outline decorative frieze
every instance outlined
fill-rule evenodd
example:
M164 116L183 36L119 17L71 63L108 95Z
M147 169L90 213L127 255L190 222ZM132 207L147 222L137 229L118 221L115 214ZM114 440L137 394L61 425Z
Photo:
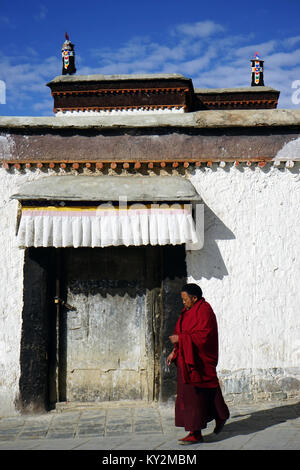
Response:
M147 106L115 107L88 107L77 108L79 107L71 108L54 108L55 115L58 117L66 116L67 117L95 117L100 116L119 115L152 114L181 113L185 112L187 106L177 105L162 105L158 106L155 105L151 106Z
M159 112L159 113L182 110L186 113L199 110L254 109L273 109L277 107L280 92L270 87L260 86L239 88L215 89L198 89L194 88L191 80L181 75L175 74L143 74L141 75L105 75L60 76L48 83L54 100L54 114L61 115L78 113L88 115L105 115L115 112L121 113L138 112Z
M165 112L180 110L186 112L191 110L193 88L191 80L178 74L171 75L157 74L159 75L105 76L98 75L71 77L57 77L48 84L54 99L54 113L82 113L90 115L92 113L109 114L113 112Z
M277 167L285 167L289 169L294 168L295 162L291 160L286 161L272 160L231 160L223 161L209 160L189 161L107 161L73 162L75 161L59 162L46 162L16 162L12 161L0 163L3 169L9 170L14 169L20 171L26 169L63 169L69 169L81 171L85 169L92 171L112 169L113 170L132 170L141 171L149 169L163 169L167 170L176 169L190 169L204 167L208 168L219 167L224 169L228 166L242 167L242 166L264 168L267 165Z

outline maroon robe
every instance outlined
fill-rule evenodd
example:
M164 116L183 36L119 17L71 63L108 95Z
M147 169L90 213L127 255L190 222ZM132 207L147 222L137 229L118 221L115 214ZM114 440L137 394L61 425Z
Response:
M218 360L218 329L215 315L210 305L202 298L194 304L192 308L188 310L184 308L177 322L174 332L179 338L179 342L175 346L174 360L177 367L177 395L175 407L175 425L184 427L188 430L193 431L205 428L208 422L213 419L220 420L226 420L229 416L229 412L222 395L216 371Z

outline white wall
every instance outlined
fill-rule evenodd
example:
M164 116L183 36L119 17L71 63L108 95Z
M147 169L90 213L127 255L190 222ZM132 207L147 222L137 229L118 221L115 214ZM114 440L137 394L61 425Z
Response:
M300 373L300 291L299 287L300 269L299 253L300 225L299 162L291 169L275 167L271 164L264 168L227 165L224 169L215 164L210 168L205 167L190 171L188 175L205 202L205 246L200 252L187 252L187 265L189 281L200 283L206 299L213 307L218 319L220 342L220 358L218 370L225 394L229 397L255 398L261 396L280 396L299 393ZM0 416L16 414L15 403L18 397L20 370L19 366L23 299L23 273L24 251L16 246L15 231L18 205L16 201L9 201L9 196L17 192L24 182L54 173L55 171L27 170L20 172L0 169L0 281Z
M205 298L212 306L218 319L220 343L220 357L218 371L226 394L237 393L244 397L261 396L283 397L300 391L300 205L299 162L291 170L282 165L278 169L271 164L263 168L254 165L238 167L228 164L224 169L215 164L212 169L204 168L192 172L190 178L205 202L205 247L199 252L187 252L187 263L189 282L197 282L201 287Z
M7 416L16 413L15 402L18 398L20 371L20 350L22 319L23 297L23 276L24 250L17 247L16 242L16 226L18 209L18 205L17 201L10 200L10 196L18 191L20 185L30 180L40 177L43 173L39 170L34 172L26 171L28 172L7 171L1 167L0 172L0 416Z

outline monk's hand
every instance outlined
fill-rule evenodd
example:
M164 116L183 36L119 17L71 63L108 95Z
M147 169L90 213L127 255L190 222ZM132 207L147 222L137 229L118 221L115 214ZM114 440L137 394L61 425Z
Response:
M166 363L167 361L167 366L170 366L173 360L174 356L174 351L172 351L167 358Z
M175 344L179 342L179 338L178 335L171 335L173 336L169 336L169 338L172 344Z

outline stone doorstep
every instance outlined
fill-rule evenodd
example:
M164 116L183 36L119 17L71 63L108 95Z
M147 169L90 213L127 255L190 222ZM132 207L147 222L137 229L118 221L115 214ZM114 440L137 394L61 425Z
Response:
M138 400L134 401L127 401L120 401L86 402L57 402L54 410L51 410L51 413L56 413L70 411L83 411L96 410L98 411L103 410L112 409L135 408L133 409L142 408L157 408L157 404L155 403Z

